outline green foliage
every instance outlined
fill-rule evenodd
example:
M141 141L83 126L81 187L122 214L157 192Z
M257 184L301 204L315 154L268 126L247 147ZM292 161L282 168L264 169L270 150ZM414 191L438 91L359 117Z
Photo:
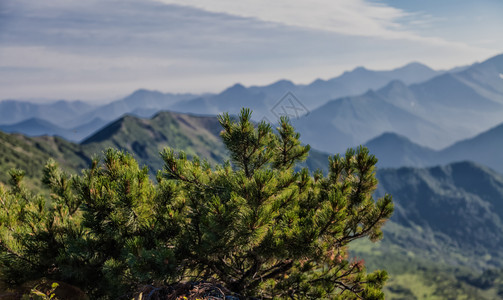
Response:
M115 150L107 149L103 159L93 158L91 167L77 177L61 171L53 159L48 162L43 173L43 183L50 188L50 199L30 194L22 184L23 172L12 171L11 189L0 185L0 276L5 283L14 285L41 278L63 281L81 288L93 298L115 298L129 294L141 284L159 285L187 280L219 280L231 290L244 295L259 295L265 298L350 298L381 299L383 285L387 278L386 271L366 272L364 262L349 257L347 245L354 240L367 237L374 241L382 237L381 227L394 211L391 197L387 195L375 201L371 196L377 185L374 167L378 160L363 147L347 151L344 157L336 155L329 159L329 174L325 178L320 171L311 176L307 169L294 169L308 156L309 146L302 146L287 119L282 118L276 133L264 122L253 127L250 110L242 110L237 123L226 114L220 117L223 141L230 153L231 161L212 168L208 162L197 157L189 160L184 152L177 153L168 147L160 154L166 167L157 174L157 185L150 181L147 167L141 168L131 155Z
M172 248L172 240L180 226L179 211L184 206L176 204L174 185L166 182L155 185L149 180L147 168L140 169L132 156L113 150L108 150L101 165L98 159L94 160L91 169L84 171L82 176L70 176L61 171L54 161L49 161L45 168L43 181L51 189L51 201L46 201L42 196L31 196L21 184L22 172L14 171L11 190L0 185L0 226L1 240L0 264L3 279L10 284L18 284L43 277L60 280L77 285L96 297L107 295L113 298L126 292L139 283L165 282L174 274L176 265Z
M55 292L59 285L58 283L53 283L50 290L45 293L44 293L37 289L39 287L36 287L32 288L29 295L25 295L22 299L26 299L41 300L57 300L57 298Z
M387 196L374 202L372 195L377 183L374 177L374 166L377 161L364 147L347 151L345 158L338 155L330 158L328 178L317 172L312 178L307 169L293 171L294 165L306 158L309 147L301 146L295 133L286 119L282 119L275 135L270 126L262 121L255 129L250 120L250 112L244 109L236 123L226 114L219 118L223 128L222 136L224 143L229 150L234 169L228 164L211 169L207 163L199 160L189 161L183 153L177 154L169 148L162 153L167 178L181 186L189 215L182 232L181 242L178 248L189 257L188 266L204 277L215 276L236 291L252 295L257 293L265 297L289 297L332 298L337 295L346 298L361 296L369 299L382 297L381 288L386 278L385 271L366 274L363 262L348 259L346 245L353 240L365 237L375 240L383 236L380 227L393 211L391 197Z

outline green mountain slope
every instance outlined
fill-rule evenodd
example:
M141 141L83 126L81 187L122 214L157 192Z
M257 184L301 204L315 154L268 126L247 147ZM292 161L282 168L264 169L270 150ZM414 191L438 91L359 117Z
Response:
M204 117L168 112L160 112L150 119L143 119L131 116L125 116L107 126L92 136L82 142L81 147L86 154L99 153L104 149L110 147L122 149L134 155L140 164L148 165L153 173L162 168L163 163L159 153L165 147L169 147L186 152L188 156L196 155L208 159L210 163L222 162L226 157L226 151L219 137L220 125L216 117Z
M410 240L416 250L436 251L448 264L469 266L475 269L484 269L490 267L503 267L503 254L500 250L503 246L503 177L488 168L468 162L460 162L441 167L436 167L424 169L404 168L396 169L385 169L378 172L379 185L377 195L381 195L386 192L393 195L396 203L395 213L391 220L398 224L407 228L413 229L421 227L424 233L424 237L427 232L432 239L428 242L418 235L419 240ZM460 250L460 257L452 255Z
M12 168L18 168L26 171L27 182L32 186L40 187L39 180L31 180L41 178L43 166L50 157L54 158L68 171L75 173L81 169L88 167L92 157L100 154L105 148L112 147L122 149L134 155L140 164L147 165L154 172L163 168L163 163L159 153L163 148L168 146L178 150L183 150L190 156L196 155L207 159L211 163L222 162L228 157L219 136L220 126L216 117L202 117L166 112L160 112L151 119L143 119L131 116L125 116L110 124L80 144L72 143L60 138L47 136L30 138L19 134L8 134L0 132L0 182L7 182L9 178L8 170Z
M16 168L24 170L26 173L27 184L32 187L39 189L41 184L40 179L42 175L42 169L49 158L54 158L65 169L72 172L77 172L78 170L89 166L90 160L89 156L83 152L80 146L57 137L43 137L29 138L19 134L7 134L0 131L0 182L6 183L9 179L9 169Z
M364 258L370 268L386 268L391 274L391 280L388 289L389 298L425 299L499 299L503 294L503 289L501 271L503 267L503 256L501 250L503 246L503 177L487 168L470 162L460 162L441 167L419 169L415 168L385 169L378 171L377 175L379 182L377 197L387 192L393 195L396 210L390 221L384 228L385 236L382 242L374 244L365 241L357 243L353 248L353 252L356 256ZM494 272L494 276L488 279L488 273Z

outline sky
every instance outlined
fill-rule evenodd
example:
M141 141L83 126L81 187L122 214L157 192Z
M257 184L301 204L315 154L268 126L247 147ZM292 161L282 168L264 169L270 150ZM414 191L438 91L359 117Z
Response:
M189 92L193 93L218 92L238 82L247 85L264 85L283 79L306 84L318 78L328 79L359 66L379 70L392 69L414 61L423 63L435 69L447 69L470 64L503 53L503 17L503 1L497 0L205 0L1 0L0 5L0 99L27 99L35 102L60 99L88 101L98 103L116 100L140 88L176 93Z

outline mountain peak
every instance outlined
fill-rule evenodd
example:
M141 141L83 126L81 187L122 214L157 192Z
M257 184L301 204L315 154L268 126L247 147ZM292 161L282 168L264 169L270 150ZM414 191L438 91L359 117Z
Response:
M358 71L368 71L368 69L366 69L366 68L362 66L360 66L356 67L353 71L353 72Z
M380 95L379 95L372 89L368 89L364 94L363 96L368 97L374 98L378 97L376 98L381 98Z
M385 86L380 89L379 90L378 92L382 94L386 95L391 91L402 90L406 90L408 87L403 81L399 80L392 80Z
M34 128L43 128L41 127L48 128L55 128L62 129L56 125L46 120L34 117L33 117L12 125L13 126L21 127Z
M371 71L362 66L359 66L349 71L342 72L344 73L338 77L332 78L329 80L336 80L340 78L344 78L344 77L357 75L362 74L369 72Z
M366 68L362 66L359 66L355 68L351 71L347 72L344 73L355 73L357 74L366 72L371 71Z
M83 145L87 144L103 142L109 139L123 128L123 124L127 122L128 123L131 121L139 120L140 119L130 115L124 115L124 116L110 123L97 132L96 132L81 142Z
M235 84L226 90L241 90L246 89L246 87L240 83L237 83Z
M153 91L145 89L138 89L128 96L125 98L133 98L142 97L146 95L154 94L157 95L161 94L162 96L162 93L158 91Z
M419 145L413 142L408 138L404 136L394 132L384 132L384 133L372 139L364 144L370 148L377 147L382 147L386 144L386 147L397 148L400 144L400 147L408 147L428 149L427 151L430 151L430 149ZM399 149L394 149L397 150Z
M292 82L292 81L284 79L280 80L279 80L268 86L271 87L279 87L290 88L296 85Z
M424 70L432 70L433 72L433 69L426 65L419 62L414 62L416 61L412 62L411 62L399 68L396 69L400 70L398 69L403 69Z
M494 56L479 64L479 65L484 67L486 66L490 66L494 68L500 72L503 72L503 54L499 54L499 55Z
M402 135L398 134L394 132L386 132L372 139L365 144L371 144L377 141L389 142L390 141L398 141L402 142L406 141L407 142L412 143L409 139Z
M241 94L247 92L247 88L243 85L239 83L237 83L232 86L228 88L221 93L221 95L230 95Z
M309 84L308 86L313 87L319 86L324 84L325 82L326 84L326 81L320 78L318 78L316 79Z
M386 132L368 141L365 145L379 160L378 165L380 167L389 167L412 166L416 167L423 166L430 164L435 153L432 149L421 146L411 141L405 136L392 132Z

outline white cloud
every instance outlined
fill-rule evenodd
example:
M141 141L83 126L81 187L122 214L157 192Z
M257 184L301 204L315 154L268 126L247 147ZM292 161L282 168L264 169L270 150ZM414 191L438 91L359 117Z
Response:
M489 54L491 51L459 41L453 41L436 36L419 34L418 29L438 25L440 18L432 16L423 12L411 12L382 3L372 2L368 0L238 0L153 0L161 3L178 5L200 9L215 13L222 13L245 18L252 18L256 20L321 31L325 31L343 35L376 38L383 40L409 40L425 45L445 47L449 47L454 51L465 51Z
M329 78L360 65L376 69L389 69L413 61L420 61L436 68L448 68L486 58L496 52L415 33L411 30L420 20L422 25L433 17L420 13L411 13L388 6L357 0L289 0L276 0L269 2L262 0L91 0L84 1L69 0L9 0L0 5L0 99L41 97L50 98L112 99L141 87L173 92L217 92L236 82L248 85L269 83L281 78L291 79L299 83L307 83L318 77Z
M372 3L362 0L277 0L273 1L265 0L156 0L163 3L189 6L212 12L225 13L242 17L255 18L263 21L280 23L290 26L295 26L319 30L324 30L348 35L367 36L378 36L382 38L407 38L414 34L406 31L399 22L404 17L410 18L414 15L404 11L387 5Z

